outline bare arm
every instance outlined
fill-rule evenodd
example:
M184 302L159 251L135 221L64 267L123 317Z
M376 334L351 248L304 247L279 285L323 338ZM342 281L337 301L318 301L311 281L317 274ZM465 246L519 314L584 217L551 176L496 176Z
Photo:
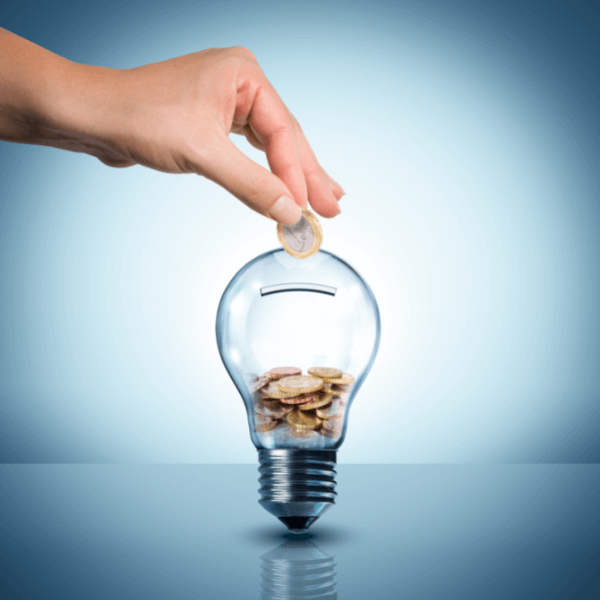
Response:
M195 173L213 180L256 211L290 225L300 217L299 207L309 203L321 216L332 217L340 213L337 201L343 194L341 187L331 179L319 164L298 123L272 87L251 52L243 48L210 49L161 62L123 70L74 63L0 28L0 140L51 146L91 154L109 166L123 167L139 164L169 173ZM251 160L228 139L231 132L245 135L251 144L266 152L270 171Z

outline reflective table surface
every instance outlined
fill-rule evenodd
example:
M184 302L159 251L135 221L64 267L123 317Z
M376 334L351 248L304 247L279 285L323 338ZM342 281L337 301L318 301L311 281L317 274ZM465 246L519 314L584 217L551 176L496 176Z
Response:
M304 598L419 599L598 600L600 596L600 465L343 465L338 465L336 505L312 526L308 534L295 536L258 504L258 473L255 465L0 465L0 596L1 600L57 599L295 599Z

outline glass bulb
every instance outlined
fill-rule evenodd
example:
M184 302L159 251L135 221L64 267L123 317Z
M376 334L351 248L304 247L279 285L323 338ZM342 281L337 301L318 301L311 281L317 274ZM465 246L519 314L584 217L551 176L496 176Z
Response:
M335 255L322 250L311 258L299 260L280 249L265 253L246 264L232 279L221 298L217 314L216 331L219 350L225 366L245 403L252 441L259 451L262 505L279 518L293 531L305 531L334 501L336 451L344 440L350 406L370 369L378 349L380 334L380 318L376 301L368 285L352 267ZM277 380L268 384L264 378L275 367L292 367L306 375L310 367L325 367L337 369L354 377L352 384L324 383L324 388L314 393L305 393L298 397L273 399L268 395L278 388Z

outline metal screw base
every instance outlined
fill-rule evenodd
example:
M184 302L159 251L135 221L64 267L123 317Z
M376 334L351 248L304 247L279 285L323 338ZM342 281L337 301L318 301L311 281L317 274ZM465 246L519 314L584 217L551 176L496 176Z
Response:
M259 503L268 511L277 517L294 533L304 533L316 519L332 506L336 495L335 488L335 478L336 450L317 450L283 449L271 450L259 449L260 497Z

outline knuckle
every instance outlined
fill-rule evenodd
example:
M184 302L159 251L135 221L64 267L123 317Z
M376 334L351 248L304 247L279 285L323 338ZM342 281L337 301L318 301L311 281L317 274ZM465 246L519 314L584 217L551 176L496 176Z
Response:
M273 123L269 131L268 136L270 138L278 137L292 133L293 133L293 128L290 123L285 120L279 120Z
M252 51L245 47L241 46L233 46L228 49L236 56L254 61L256 63L256 58Z
M290 119L293 125L297 130L302 131L300 124L294 115L289 111L288 110Z
M300 173L300 169L299 165L295 162L286 160L281 162L277 167L277 174L280 178L284 179L288 176L294 176L298 173Z
M301 125L294 115L290 112L290 119L294 129L299 139L304 140L305 140L305 135Z
M323 176L323 171L319 164L309 164L304 170L304 174L307 179L321 179Z

